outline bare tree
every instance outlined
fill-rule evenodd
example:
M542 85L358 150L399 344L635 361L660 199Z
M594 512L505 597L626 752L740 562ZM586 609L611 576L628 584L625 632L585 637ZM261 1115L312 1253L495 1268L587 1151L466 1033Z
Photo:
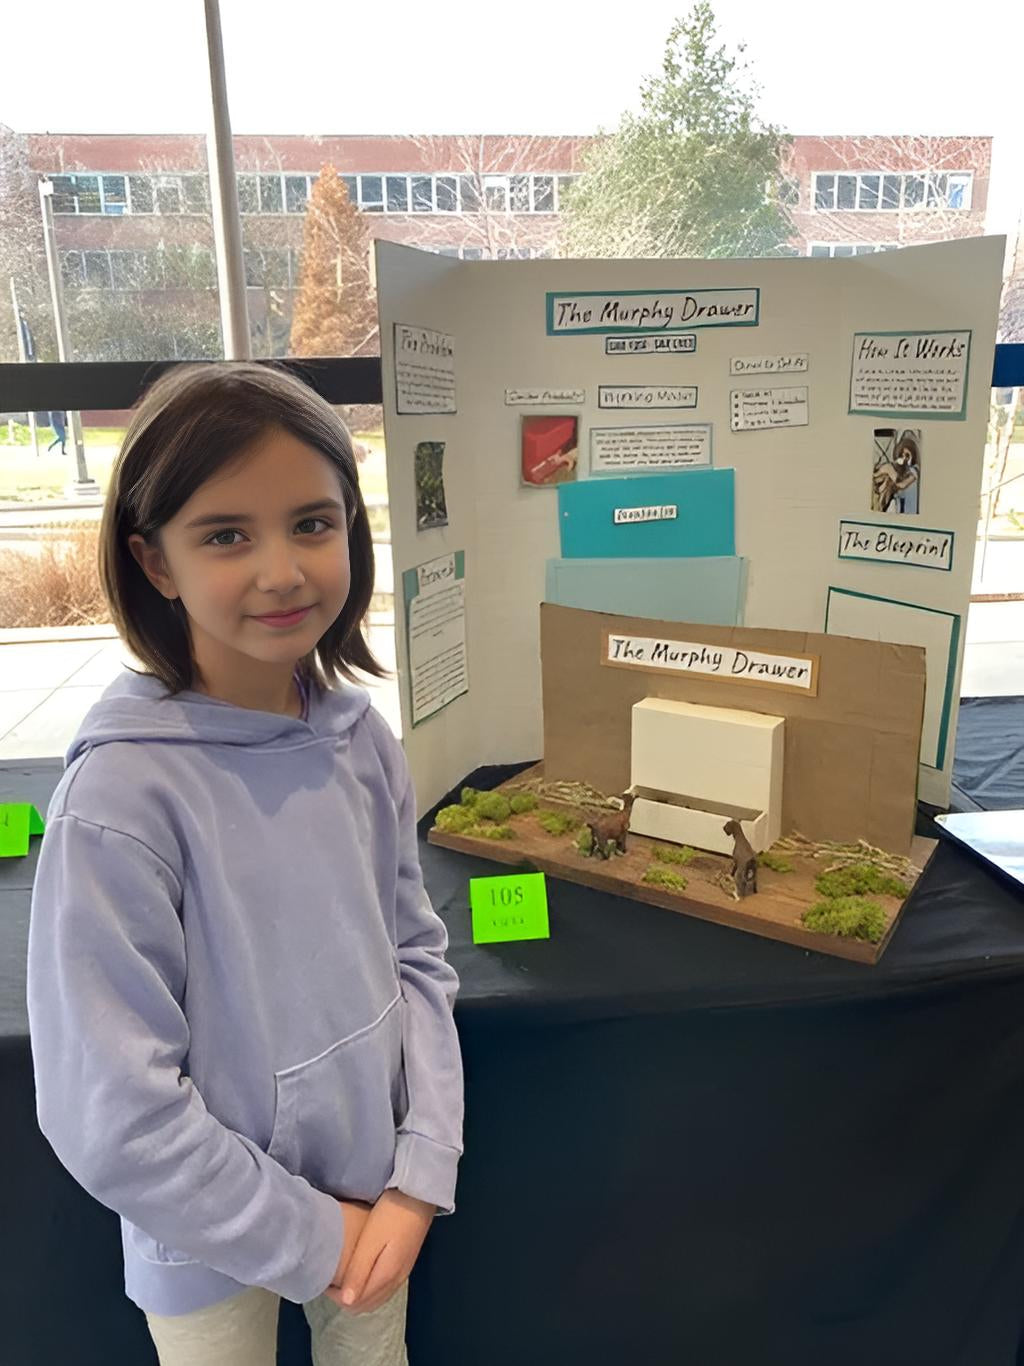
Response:
M895 135L821 140L827 149L828 173L835 172L834 180L810 186L816 223L823 226L822 240L847 242L867 221L872 231L885 234L862 241L897 246L973 236L983 231L983 214L967 202L978 181L987 176L990 157L986 139L920 135ZM959 178L969 174L970 184Z
M37 176L29 169L28 138L0 123L0 313L0 361L18 361L18 352L16 324L10 304L10 282L13 278L22 313L33 334L37 355L42 359L55 358L55 342L46 270L43 234L37 188Z
M454 219L458 225L457 233L446 232L446 238L461 237L461 247L479 251L484 259L498 259L520 253L559 255L556 209L560 181L572 173L566 162L576 163L576 140L562 137L461 134L453 136L429 135L412 138L420 164L436 175L452 178L457 184L457 212L443 214L446 226Z

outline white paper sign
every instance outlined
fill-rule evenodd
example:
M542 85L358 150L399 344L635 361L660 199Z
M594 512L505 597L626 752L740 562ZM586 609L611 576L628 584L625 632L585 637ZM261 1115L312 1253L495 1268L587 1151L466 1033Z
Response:
M676 424L659 426L591 428L591 474L615 474L631 470L655 470L666 471L689 467L706 467L712 463L711 424Z
M464 578L459 571L463 555L459 552L437 558L403 574L406 598L412 721L416 726L468 690L465 624Z
M838 557L844 559L854 559L886 563L896 563L947 571L952 569L954 538L953 531L925 529L916 527L898 528L871 523L841 520L839 526Z
M586 394L584 389L566 388L505 388L505 405L513 406L581 405L585 403Z
M759 288L724 288L607 294L592 292L547 294L547 335L565 335L630 331L643 332L670 332L705 327L756 326L759 318Z
M655 505L647 506L616 508L613 512L613 524L630 524L663 520L676 520L678 516L678 505Z
M440 413L456 413L454 338L448 334L399 323L394 323L395 344L396 410L399 414Z
M920 415L963 420L966 416L966 389L971 337L970 330L954 331L889 333L855 333L853 341L849 404L849 413L876 416Z
M665 672L692 673L726 679L783 687L816 695L816 657L778 655L723 645L713 646L682 641L621 635L608 631L602 663Z
M639 333L640 334L614 335L605 337L605 355L693 354L697 348L697 337L694 333L674 334L662 336Z
M600 385L598 391L598 407L606 409L691 409L696 407L698 391L695 386L656 386L652 385L614 386Z
M767 356L733 357L730 361L730 373L735 376L739 375L796 372L807 372L809 358L807 353L794 353L781 355Z
M731 428L733 432L808 425L808 386L773 388L731 391L730 399L730 416Z

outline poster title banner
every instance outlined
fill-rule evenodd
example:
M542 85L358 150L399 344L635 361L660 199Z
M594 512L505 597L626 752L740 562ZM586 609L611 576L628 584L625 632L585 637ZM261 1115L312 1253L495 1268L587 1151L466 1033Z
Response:
M677 332L709 327L758 326L760 289L752 288L672 290L651 293L634 291L610 294L596 292L570 293L549 292L546 297L547 333L552 336L627 333L640 334Z

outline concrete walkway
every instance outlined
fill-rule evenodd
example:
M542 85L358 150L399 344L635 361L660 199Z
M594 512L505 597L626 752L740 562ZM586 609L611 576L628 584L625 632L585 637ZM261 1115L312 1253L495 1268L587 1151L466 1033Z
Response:
M98 627L96 638L0 644L0 760L63 756L84 716L109 683L120 673L129 657L117 637L100 636ZM390 680L371 686L372 699L397 734L402 733L397 680ZM371 647L389 670L395 668L394 635L390 627L376 627L370 633Z

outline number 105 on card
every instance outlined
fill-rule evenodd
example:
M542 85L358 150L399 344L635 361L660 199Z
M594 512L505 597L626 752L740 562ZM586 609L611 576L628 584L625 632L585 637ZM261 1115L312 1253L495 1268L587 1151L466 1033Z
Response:
M541 873L532 873L470 879L470 901L474 944L550 938L545 876Z

